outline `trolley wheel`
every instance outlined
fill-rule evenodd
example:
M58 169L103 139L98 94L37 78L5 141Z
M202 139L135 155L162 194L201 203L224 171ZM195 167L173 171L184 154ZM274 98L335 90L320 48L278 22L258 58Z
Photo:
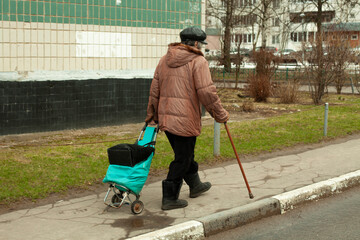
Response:
M135 214L139 214L143 211L144 207L144 206L143 202L139 200L135 200L131 205L131 211Z
M116 204L114 205L118 204L117 205L121 203L123 199L123 193L125 192L120 191L120 193L118 193L114 194L111 200L112 204Z

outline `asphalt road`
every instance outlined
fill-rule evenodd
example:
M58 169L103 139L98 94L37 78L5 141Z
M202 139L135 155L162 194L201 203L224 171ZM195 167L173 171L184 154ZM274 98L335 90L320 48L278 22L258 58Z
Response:
M273 216L247 225L211 236L205 239L213 240L217 239L228 240L242 239L253 240L314 240L355 240L360 239L360 186L346 191L340 194L313 202L299 207L282 215Z

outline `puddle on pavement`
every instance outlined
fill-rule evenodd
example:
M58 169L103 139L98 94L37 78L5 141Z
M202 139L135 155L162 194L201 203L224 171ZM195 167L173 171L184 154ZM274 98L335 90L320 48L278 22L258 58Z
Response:
M125 230L126 234L125 238L120 238L121 240L124 239L128 239L132 231L146 230L148 229L152 231L156 229L160 226L163 228L169 226L174 222L175 218L172 218L165 215L159 216L144 210L144 212L143 213L139 215L135 215L131 217L126 219L122 219L114 220L114 221L111 225L112 227L117 228L121 228Z
M143 213L139 215L135 215L131 217L126 219L122 219L114 220L114 221L111 225L112 227L117 228L122 228L128 231L132 229L140 230L143 229L151 229L156 228L160 226L164 227L169 226L174 222L175 218L170 217L166 216L161 216L153 214L145 210L144 211Z

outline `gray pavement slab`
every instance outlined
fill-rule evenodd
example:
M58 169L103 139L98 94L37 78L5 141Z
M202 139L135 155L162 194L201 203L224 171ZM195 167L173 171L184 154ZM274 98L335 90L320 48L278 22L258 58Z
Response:
M200 172L202 180L211 182L213 186L210 190L198 198L190 199L188 187L184 184L179 198L188 200L189 206L185 208L168 211L161 211L161 201L162 193L160 181L144 185L140 200L146 205L143 213L139 215L132 215L129 205L125 205L118 209L109 208L103 202L108 185L104 185L104 193L99 195L92 195L29 209L20 210L0 215L0 239L45 239L49 240L68 239L86 240L93 239L125 239L201 218L227 210L227 211L276 195L351 172L360 170L360 139L354 139L346 142L327 146L297 154L273 158L261 161L242 163L253 194L256 198L250 199L238 165L235 159L233 164L222 167L211 168Z

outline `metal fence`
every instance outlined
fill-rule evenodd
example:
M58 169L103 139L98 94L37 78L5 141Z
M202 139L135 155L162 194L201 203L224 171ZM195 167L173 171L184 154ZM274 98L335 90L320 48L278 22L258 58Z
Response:
M238 79L238 83L246 83L250 77L254 76L256 72L255 66L252 68L241 68L237 71L233 68L231 72L227 72L222 68L211 68L211 72L212 76L214 82L234 82ZM306 74L304 73L304 69L299 67L294 67L290 68L284 67L282 68L276 68L272 76L271 81L274 82L287 82L296 80L303 84L308 83L308 79L306 78ZM358 68L346 69L347 77L346 75L347 80L345 85L357 87L360 86L360 69Z
M215 68L211 69L211 70L213 81L235 81L237 78L239 82L246 82L250 78L248 77L254 76L256 71L255 68L240 68L240 70L236 73L235 69L232 70L232 72L227 72L223 69ZM300 79L302 78L303 74L302 70L299 68L286 68L282 69L276 69L273 74L271 80L276 82L278 81L282 81L286 82L291 80Z

